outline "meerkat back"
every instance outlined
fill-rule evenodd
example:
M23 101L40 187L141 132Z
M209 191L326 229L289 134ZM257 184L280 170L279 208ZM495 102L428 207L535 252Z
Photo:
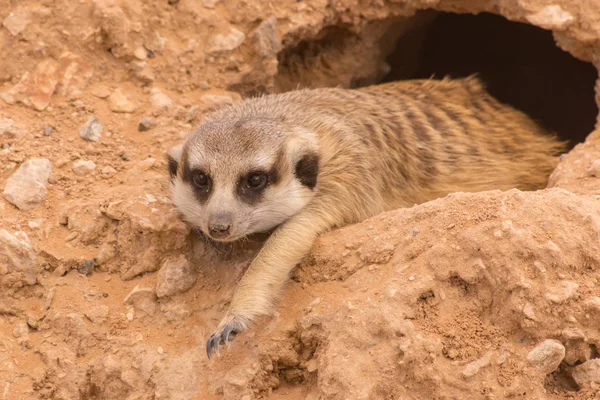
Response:
M417 202L427 201L457 191L472 192L495 189L506 190L513 188L524 190L536 190L545 188L550 174L557 165L559 155L566 151L566 144L522 112L493 98L478 79L474 76L463 79L424 80L403 81L367 87L358 90L368 95L386 111L369 115L375 126L382 127L382 132L393 129L395 134L389 136L388 140L399 142L382 148L393 152L401 148L402 159L394 159L406 167L405 175L417 177L412 185L419 194Z

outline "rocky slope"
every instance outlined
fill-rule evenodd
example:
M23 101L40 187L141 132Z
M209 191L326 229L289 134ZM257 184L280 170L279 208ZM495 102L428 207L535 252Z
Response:
M204 345L226 307L236 282L259 245L213 250L178 220L169 201L164 153L210 111L258 92L289 90L297 84L319 86L368 84L380 81L389 70L386 60L398 39L429 22L429 16L414 12L425 8L464 13L491 12L552 31L558 46L584 61L600 66L600 5L594 0L451 1L437 0L372 1L316 0L269 2L235 0L127 1L112 0L0 2L0 147L0 399L309 399L594 398L600 389L600 131L596 131L564 157L545 190L532 193L514 191L451 195L433 202L393 212L324 235L294 274L275 316L242 335L215 361L206 360Z

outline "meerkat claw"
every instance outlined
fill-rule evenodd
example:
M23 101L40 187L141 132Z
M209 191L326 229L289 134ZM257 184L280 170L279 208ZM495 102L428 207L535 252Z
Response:
M242 331L241 326L234 321L232 321L221 328L211 335L207 342L206 347L207 355L210 360L214 354L219 352L220 346L228 343L233 340L238 333Z

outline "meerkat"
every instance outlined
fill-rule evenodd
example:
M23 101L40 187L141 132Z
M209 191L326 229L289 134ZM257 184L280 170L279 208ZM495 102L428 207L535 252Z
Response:
M185 221L216 242L235 241L257 232L273 231L239 282L227 312L206 344L208 358L259 318L270 314L290 273L311 249L317 236L328 230L355 223L389 210L417 205L455 192L475 192L496 189L538 190L544 188L566 145L523 113L492 98L476 75L460 79L400 81L354 89L331 88L307 89L246 99L210 114L182 143L171 150L168 160L173 202Z

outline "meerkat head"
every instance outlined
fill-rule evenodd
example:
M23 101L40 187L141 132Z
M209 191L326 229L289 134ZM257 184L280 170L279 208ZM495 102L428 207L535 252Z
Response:
M224 118L205 122L187 137L184 143L173 148L168 156L168 162L173 202L186 222L216 241L233 241L254 233L268 231L284 222L306 205L316 193L319 168L319 158L316 140L312 132L297 126L286 126L283 122L268 118L249 117L241 119Z

